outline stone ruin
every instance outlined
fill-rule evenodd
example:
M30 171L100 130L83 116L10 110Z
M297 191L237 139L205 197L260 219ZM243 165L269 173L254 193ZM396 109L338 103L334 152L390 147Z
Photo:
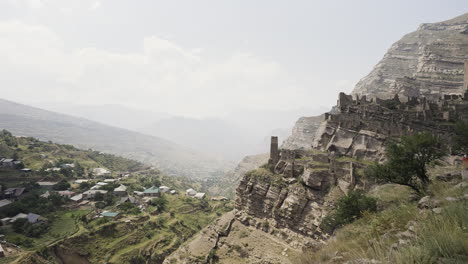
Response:
M465 74L465 93L440 95L436 97L409 97L401 98L397 94L391 99L384 99L353 96L340 93L335 111L325 114L324 119L316 133L310 149L278 149L278 137L272 137L269 165L259 170L260 175L256 177L246 174L241 181L237 189L236 216L242 223L253 226L259 226L268 221L271 234L286 228L297 234L316 241L327 237L321 232L320 225L324 217L333 209L335 196L339 193L347 194L350 190L361 189L370 189L373 183L361 177L370 162L384 160L385 143L390 140L397 140L402 136L420 132L429 132L438 136L443 140L449 141L454 133L454 124L458 121L468 121L468 78ZM261 177L265 169L269 170L268 178ZM465 63L465 72L468 72L468 63Z
M324 120L316 133L312 147L322 151L335 152L340 155L367 160L379 160L383 155L385 142L389 140L396 140L402 136L412 134L416 132L429 132L445 140L450 139L454 132L454 124L458 121L468 121L468 90L462 94L444 94L435 99L431 99L424 97L412 97L400 98L397 94L391 99L368 98L348 95L340 92L335 113L328 113L324 115ZM451 142L445 142L450 146Z
M279 161L280 157L278 143L278 138L277 136L273 136L271 137L270 152L270 157L268 163L271 164L275 164Z

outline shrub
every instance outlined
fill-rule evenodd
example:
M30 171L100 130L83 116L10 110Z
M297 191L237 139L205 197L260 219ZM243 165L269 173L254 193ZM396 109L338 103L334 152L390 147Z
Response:
M53 189L56 190L63 191L61 190L66 190L70 188L70 183L67 182L69 181L63 180L62 180L59 182L55 185L54 185Z
M376 164L369 167L366 171L366 176L377 180L383 183L394 183L407 186L419 193L423 192L430 182L427 172L426 167L429 163L439 158L443 157L446 153L440 142L436 137L429 133L420 133L409 136L402 137L400 143L393 142L387 145L386 152L387 163L383 164Z
M167 209L167 205L168 201L163 197L159 198L155 198L150 201L150 205L155 206L158 212L163 212Z
M342 197L338 200L336 210L332 213L323 219L321 228L328 233L332 233L335 229L344 225L350 223L359 218L366 212L375 212L377 209L377 204L376 199L366 196L362 191L359 190L355 191L350 191L347 196Z

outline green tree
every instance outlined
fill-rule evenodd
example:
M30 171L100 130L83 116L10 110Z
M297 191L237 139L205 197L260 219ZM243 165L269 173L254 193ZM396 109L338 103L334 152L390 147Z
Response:
M153 206L155 206L158 211L158 212L162 212L166 210L167 209L167 205L168 201L163 197L159 198L155 198L151 200L150 204Z
M104 199L104 194L100 193L102 192L97 192L94 196L94 200L97 201L103 201Z
M387 161L383 164L376 164L369 167L366 171L366 175L379 181L385 183L394 183L407 186L419 193L423 192L425 188L430 182L427 172L427 165L433 161L444 156L446 152L438 138L429 133L417 133L417 134L402 137L400 143L392 142L387 145L386 152Z
M58 190L62 191L63 190L67 190L71 186L69 182L66 180L62 180L56 184L53 188L54 190Z
M331 233L337 228L344 225L352 222L362 216L364 212L373 212L377 211L377 204L376 199L366 196L363 191L359 190L351 191L345 196L339 199L336 205L336 211L325 217L322 223L321 228L326 232Z

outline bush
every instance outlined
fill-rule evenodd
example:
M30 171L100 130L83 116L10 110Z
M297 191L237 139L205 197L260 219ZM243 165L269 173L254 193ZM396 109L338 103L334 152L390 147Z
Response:
M20 233L25 235L29 237L39 237L39 236L47 231L47 225L45 224L33 224L29 223L27 219L17 219L12 225L13 230L17 233Z
M66 190L70 188L70 183L67 182L69 181L63 180L62 180L59 182L55 185L54 185L53 189L56 190L57 190L61 191Z
M159 211L157 212L162 212L166 210L167 209L167 205L168 201L163 197L159 198L155 198L150 201L150 205L154 206Z
M352 222L362 216L364 212L375 212L377 209L377 204L376 199L366 196L362 191L358 190L356 191L350 191L347 196L345 196L338 200L336 210L332 213L324 218L321 226L322 230L328 233L332 233L335 229L344 225Z
M370 178L375 179L383 183L393 183L407 186L419 193L424 192L430 180L427 174L426 166L433 161L444 156L446 150L442 146L438 138L429 133L420 133L409 136L402 137L400 143L391 142L386 148L386 154L387 162L384 164L376 164L369 167L366 171L366 176Z

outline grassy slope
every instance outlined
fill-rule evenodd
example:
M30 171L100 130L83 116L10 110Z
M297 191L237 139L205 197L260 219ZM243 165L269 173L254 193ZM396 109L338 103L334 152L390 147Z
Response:
M55 264L57 259L51 256L60 248L85 256L92 263L127 263L134 257L141 256L152 263L160 263L166 256L179 247L182 243L223 213L233 208L228 204L223 202L215 202L201 201L190 198L186 198L182 195L171 196L167 195L168 204L167 211L156 215L149 213L154 208L148 208L148 212L144 212L137 215L128 215L120 219L107 221L99 220L93 220L87 224L79 223L84 227L83 231L50 247L48 254L44 254L49 258L44 258L38 255L33 257L37 260L45 260ZM17 261L17 263L28 263L31 258L25 257ZM107 233L103 231L111 226L112 232Z
M378 190L370 193L379 199L380 205L385 210L372 214L367 214L362 218L338 230L333 238L322 248L316 252L308 252L304 255L296 259L296 263L343 263L350 260L377 260L386 263L464 263L468 260L468 205L467 200L462 198L468 191L468 187L456 187L449 183L434 181L429 187L429 192L433 199L440 200L442 211L439 215L429 210L422 210L417 207L417 203L409 201L408 197L411 191L405 187L396 185L381 186ZM415 236L406 237L410 228L415 230ZM458 201L446 201L446 197L457 197ZM354 263L368 263L366 262L350 262Z
M99 230L110 223L100 223L95 220L90 223L86 224L79 220L80 216L93 212L91 207L83 207L75 209L61 209L43 216L49 219L50 226L47 233L38 238L29 238L32 243L21 255L16 263L28 263L33 260L47 262L54 261L54 247L70 247L72 251L82 248L89 257L93 263L109 261L116 263L121 263L121 259L127 259L141 251L150 252L148 258L158 258L166 255L181 243L225 211L233 209L225 202L202 202L192 199L187 199L182 195L171 196L166 194L168 202L168 211L159 215L153 215L148 212L153 212L155 208L149 207L147 212L137 215L125 215L123 219L133 219L131 223L117 221L116 234L110 237L99 235ZM171 177L161 174L155 170L146 170L146 166L138 162L111 155L88 150L80 150L68 145L57 144L49 142L40 142L31 138L9 138L14 141L15 146L8 146L4 140L0 139L0 154L9 157L16 155L23 161L26 166L35 170L42 168L45 164L65 159L79 163L85 169L84 178L94 167L105 167L114 171L138 171L133 173L131 178L123 180L124 183L141 187L141 180L156 178L164 185L170 186L182 193L187 187L200 188L201 184L194 181L176 177ZM17 170L7 169L0 169L0 183L8 187L20 185L25 182L46 179L58 180L66 177L58 173L54 174L42 172L24 173ZM8 241L14 242L29 239L24 235L15 233L9 227L1 229ZM39 252L51 258L47 259L34 253ZM9 257L7 262L2 263L9 263L18 257ZM114 205L105 209L116 209ZM44 251L47 244L51 249ZM40 154L45 154L48 158L43 158ZM93 247L97 244L101 247Z

